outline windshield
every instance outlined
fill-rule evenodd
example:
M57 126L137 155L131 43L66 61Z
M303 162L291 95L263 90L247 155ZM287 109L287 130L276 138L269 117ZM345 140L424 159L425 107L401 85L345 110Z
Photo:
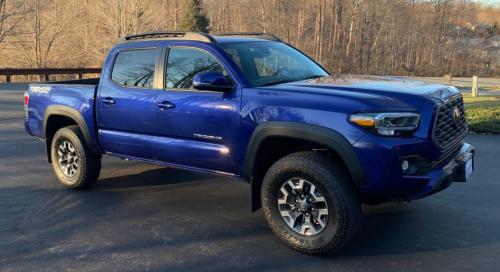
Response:
M276 84L328 76L328 73L320 66L299 51L283 43L273 42L247 42L243 43L231 43L221 45L221 48L228 54L241 70L248 82L254 87L274 85Z

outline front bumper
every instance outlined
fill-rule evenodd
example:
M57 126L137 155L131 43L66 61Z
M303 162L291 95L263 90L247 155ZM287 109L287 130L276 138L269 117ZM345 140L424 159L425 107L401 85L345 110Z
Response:
M474 160L475 148L471 145L467 143L464 143L455 157L453 158L441 168L433 170L438 174L436 175L432 175L432 177L423 191L413 196L414 199L420 198L431 195L438 192L443 190L450 186L451 182L466 182L467 178L468 171L472 172L474 169ZM471 169L467 169L467 167L471 167ZM470 165L467 165L469 161Z
M366 143L362 143L363 150L367 150L376 155L369 158L365 155L366 160L361 160L362 167L365 169L367 178L366 183L360 189L366 203L375 203L384 202L392 200L412 200L422 198L446 189L453 182L465 182L467 179L466 175L467 165L469 168L469 174L474 167L474 156L475 150L473 146L467 143L462 143L453 151L451 155L447 155L445 159L440 158L442 154L436 151L431 143L424 141L411 143L400 143L396 145L373 145L368 150ZM427 158L429 163L421 165L423 171L418 171L412 174L405 174L401 169L401 162L403 158L412 157ZM436 158L430 161L428 158Z

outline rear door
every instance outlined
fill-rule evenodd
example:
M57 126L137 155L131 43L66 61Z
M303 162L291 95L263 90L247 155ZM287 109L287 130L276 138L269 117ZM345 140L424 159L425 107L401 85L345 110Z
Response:
M155 159L154 149L155 139L154 135L156 123L155 98L159 90L155 88L160 51L158 48L135 48L131 49L118 50L115 54L111 68L103 76L96 101L100 143L106 152L115 154L148 159Z
M164 82L165 90L158 93L157 100L157 130L159 134L158 152L161 160L169 163L215 171L234 173L238 164L237 160L241 157L241 150L239 150L240 120L239 110L240 106L240 91L235 82L235 89L227 92L219 91L201 91L192 88L193 78L197 73L211 71L220 71L231 77L223 66L221 58L216 56L217 51L187 46L171 46L167 51Z

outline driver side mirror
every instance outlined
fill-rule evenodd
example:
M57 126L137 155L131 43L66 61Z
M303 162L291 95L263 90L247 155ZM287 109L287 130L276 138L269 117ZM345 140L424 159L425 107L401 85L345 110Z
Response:
M219 91L223 92L230 91L234 88L233 82L226 76L222 72L216 71L212 71L208 72L202 72L195 75L193 79L193 88L197 90Z

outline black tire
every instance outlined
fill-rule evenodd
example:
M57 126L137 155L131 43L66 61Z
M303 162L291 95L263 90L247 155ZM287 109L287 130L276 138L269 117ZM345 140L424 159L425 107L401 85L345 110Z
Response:
M262 186L261 195L262 205L266 219L274 233L287 245L296 250L310 254L319 254L332 253L340 249L356 235L361 221L361 204L358 192L354 187L351 179L346 173L344 168L336 162L321 154L313 152L298 152L286 156L274 163L265 175ZM327 204L328 215L322 218L327 218L326 224L319 233L312 235L302 234L292 229L281 215L278 203L281 186L292 178L303 178L318 188Z
M58 179L65 187L77 190L86 189L92 186L99 176L101 167L101 159L99 155L94 154L92 150L87 145L84 139L83 135L78 126L70 126L59 129L52 138L51 149L52 167ZM68 174L68 167L64 167L68 160L64 160L60 163L58 151L62 150L66 153L71 153L72 159L71 174ZM74 150L71 152L65 152L68 150ZM71 149L67 148L69 145ZM73 165L75 169L73 170Z

